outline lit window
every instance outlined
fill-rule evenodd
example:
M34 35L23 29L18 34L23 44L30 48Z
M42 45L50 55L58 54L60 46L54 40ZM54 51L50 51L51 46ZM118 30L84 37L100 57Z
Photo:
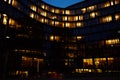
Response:
M66 14L70 14L70 11L68 10L66 10Z
M55 36L55 41L59 41L60 39L60 37L59 36Z
M86 67L90 65L93 65L93 60L91 59L83 59L83 63L84 67Z
M104 5L104 7L109 7L110 6L110 2L106 2Z
M75 16L74 19L74 21L77 21L78 20L78 16Z
M115 4L119 4L120 2L120 0L115 0Z
M106 58L95 58L94 60L96 67L97 68L103 67L101 68L105 67L106 63Z
M86 8L81 9L82 12L85 13L86 12Z
M63 18L64 21L67 21L67 18L69 17L65 16Z
M120 14L116 14L115 17L116 20L120 20Z
M55 13L60 13L60 10L59 9L55 9Z
M30 10L31 9L36 12L37 9L36 6L32 6L34 5L30 6Z
M99 14L96 12L92 12L91 14L90 12L90 17L93 18L94 18Z
M52 10L50 11L54 13L56 11L54 9L50 9Z
M66 27L70 27L70 23L66 23Z
M9 19L9 25L15 25L15 20L11 19Z
M50 40L53 41L54 40L54 36L50 36Z
M34 18L34 13L30 13L30 17L33 18Z
M113 0L112 2L111 0L111 6L115 5L114 4Z
M81 40L82 38L82 36L77 36L77 40Z
M44 10L45 6L45 5L41 5L41 6Z
M79 20L83 20L83 16L79 16Z
M18 6L18 2L16 0L12 0L12 5L17 7Z
M7 2L7 0L3 0L6 2Z
M91 6L87 8L88 11L92 11L97 7L95 6Z
M11 0L8 0L8 3L11 4Z
M43 16L47 16L47 12L42 11L41 14Z
M78 22L76 23L77 27L82 27L82 23L80 22Z
M44 18L42 18L41 17L40 22L44 23Z
M106 40L106 43L107 45L116 44L120 43L119 39L112 39L110 40Z
M112 21L112 16L109 16L102 18L102 21L103 23Z
M74 58L74 53L69 53L67 54L69 58Z
M57 21L55 21L55 26L58 26L60 23Z
M6 14L3 14L3 24L6 25L7 24L7 20L8 18Z

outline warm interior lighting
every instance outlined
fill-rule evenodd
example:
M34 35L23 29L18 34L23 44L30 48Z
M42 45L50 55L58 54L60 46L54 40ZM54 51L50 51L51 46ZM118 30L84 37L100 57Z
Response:
M69 58L74 58L74 53L69 53L67 54Z
M55 9L55 13L60 13L60 10L59 9Z
M82 27L82 23L81 22L77 22L76 26L77 24L77 27Z
M86 12L86 8L81 9L82 12L85 13Z
M54 36L50 36L50 40L53 41L54 40Z
M96 6L90 6L86 9L89 11L93 11L94 10Z
M3 24L6 25L7 24L7 20L8 18L6 14L3 14Z
M55 36L55 41L59 41L60 39L60 37L59 36Z
M83 61L84 67L85 67L89 65L93 65L93 60L91 59L83 59Z
M83 20L83 16L79 16L79 20Z
M120 20L120 14L116 14L115 17L116 20Z
M114 4L114 2L112 0L111 3L112 7Z
M67 21L67 18L69 17L65 16L63 18L64 21Z
M33 18L34 18L34 13L30 13L30 17Z
M70 10L66 10L66 14L70 14Z
M92 12L91 14L90 12L90 17L93 18L94 18L99 14L96 12Z
M109 7L110 6L110 2L106 2L104 5L104 7Z
M109 16L102 18L102 21L103 23L112 21L112 16Z
M18 6L18 2L16 0L12 0L12 5L17 7Z
M15 20L11 19L9 19L9 25L15 25Z
M74 21L78 21L78 16L75 16L74 19Z
M32 5L31 4L30 9L36 12L37 8L36 6Z
M42 3L41 8L45 9L45 5L43 4Z
M70 23L66 23L66 27L70 28Z
M120 2L120 0L115 0L115 4L119 4Z
M77 36L77 40L81 40L82 38L82 36Z
M110 39L112 40L107 40L105 41L107 45L116 44L120 43L119 39Z

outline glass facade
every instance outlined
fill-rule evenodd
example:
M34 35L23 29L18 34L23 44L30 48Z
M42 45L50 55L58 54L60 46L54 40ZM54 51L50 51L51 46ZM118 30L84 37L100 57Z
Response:
M120 72L119 66L120 58L119 54L120 40L120 21L120 1L118 0L95 1L89 3L89 0L84 1L78 4L82 5L80 6L76 4L66 8L59 8L49 5L42 1L32 0L31 1L27 0L1 0L0 3L0 38L0 53L2 53L6 56L2 56L2 60L6 62L2 66L11 65L3 69L4 75L6 70L8 76L13 76L18 75L22 76L25 74L26 77L38 73L41 75L55 75L58 73L62 74L67 73L67 74L92 73L116 72Z

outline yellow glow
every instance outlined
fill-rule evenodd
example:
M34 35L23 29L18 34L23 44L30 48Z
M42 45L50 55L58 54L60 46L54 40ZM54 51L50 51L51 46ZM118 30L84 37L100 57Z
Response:
M70 27L70 23L66 23L66 27Z
M44 18L42 18L41 17L40 22L44 23Z
M114 58L108 58L108 60L114 60Z
M83 20L83 16L79 16L79 20Z
M66 10L66 14L70 14L70 10Z
M81 9L82 12L85 13L86 12L86 8Z
M86 9L89 11L90 11L94 10L96 6L90 6Z
M18 6L18 2L16 0L12 0L12 5L17 7Z
M50 11L54 13L56 11L54 9L50 9L52 10Z
M7 24L7 20L8 18L6 14L3 14L3 24L6 25Z
M77 21L78 20L78 16L75 16L74 19L74 21Z
M41 5L41 6L44 10L45 6L45 5Z
M81 40L82 38L82 36L77 36L77 40Z
M90 12L90 17L93 18L94 18L99 14L96 12L92 12L91 14Z
M67 21L67 18L69 17L65 16L63 18L64 21Z
M34 13L30 13L30 17L33 18L34 18Z
M15 20L11 19L9 19L9 25L15 25Z
M53 41L54 40L54 36L50 36L50 40Z
M67 54L69 58L74 58L74 53L69 53Z
M112 16L109 16L102 18L102 21L103 23L112 21Z
M82 23L81 22L77 22L76 26L77 24L77 27L82 27Z
M55 36L55 40L58 41L60 40L60 37L59 36Z
M108 2L104 4L104 7L109 7L110 6L110 2Z
M116 44L120 43L119 39L112 39L110 40L106 40L106 43L107 45Z
M93 65L93 60L91 59L83 59L83 63L84 63L88 65Z
M60 13L60 10L59 9L55 9L55 13Z
M30 9L31 9L36 12L37 8L36 6L32 5L31 4Z
M115 17L116 20L119 20L120 18L120 14L116 14Z
M114 3L115 2L111 1L111 5L114 5Z

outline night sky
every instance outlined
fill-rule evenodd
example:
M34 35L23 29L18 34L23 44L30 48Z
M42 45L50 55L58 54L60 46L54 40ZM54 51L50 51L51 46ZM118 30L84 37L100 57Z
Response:
M83 1L84 0L41 0L43 1L54 6L55 6L59 7L64 8L73 4Z

